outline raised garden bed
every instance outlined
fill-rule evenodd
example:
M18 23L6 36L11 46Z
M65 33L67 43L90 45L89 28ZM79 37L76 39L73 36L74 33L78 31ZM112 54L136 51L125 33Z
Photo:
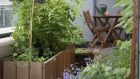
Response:
M4 61L4 65L3 76L4 78L2 79L63 79L63 72L65 68L69 68L71 66L69 65L74 63L75 48L74 46L70 46L68 49L57 54L48 60L44 62L34 62L18 61Z

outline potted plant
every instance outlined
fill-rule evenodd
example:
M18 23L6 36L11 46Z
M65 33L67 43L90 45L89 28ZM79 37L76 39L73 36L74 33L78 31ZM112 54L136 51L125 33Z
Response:
M75 33L77 33L76 29L78 28L72 23L75 20L77 13L78 5L76 1L75 4L77 4L73 6L69 3L72 3L65 0L47 0L43 3L39 3L33 0L31 1L27 0L23 0L19 1L20 0L14 0L14 10L18 15L18 20L15 32L12 35L14 42L10 49L12 49L11 53L13 61L5 61L4 64L4 79L29 79L27 78L34 79L53 79L60 78L62 77L62 73L64 68L69 67L69 63L70 64L74 62L74 48L73 46L69 46L67 50L64 50L67 48L65 47L69 45L69 42L73 42L77 40L79 36ZM75 6L77 6L77 7L73 7Z

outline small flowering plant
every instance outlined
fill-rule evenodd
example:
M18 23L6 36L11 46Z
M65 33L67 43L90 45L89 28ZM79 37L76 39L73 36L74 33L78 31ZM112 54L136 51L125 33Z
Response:
M79 77L79 79L111 79L110 76L112 72L111 71L111 67L103 63L97 62L95 62L91 65L86 67L81 73Z
M109 75L113 72L111 72L112 68L112 64L110 62L108 63L102 63L102 59L100 53L99 54L98 50L94 50L93 53L95 54L94 59L94 61L90 61L91 63L86 65L88 66L85 68L84 69L81 73L79 77L79 79L111 79L109 77L111 76ZM88 60L90 59L85 59Z
M89 56L83 57L82 59L85 62L81 64L85 64L85 66L84 66L80 64L80 67L78 63L80 63L80 62L77 62L75 64L70 64L70 69L67 68L66 69L65 68L63 73L63 79L79 79L80 76L81 75L81 73L84 70L85 66L87 67L87 66L91 66L92 65L91 63L93 63L93 61L92 58ZM84 50L84 52L89 52L87 50L83 49ZM81 51L81 49L78 49L78 52L80 52ZM83 50L82 53L83 53ZM80 51L79 50L80 50Z
M63 79L78 79L79 78L81 73L84 68L85 67L80 66L80 67L73 64L70 64L70 69L66 68L65 70L64 68ZM86 66L91 66L92 60L90 57L89 58L85 58L86 64Z
M106 58L102 58L100 54L101 53L96 53L95 57L94 55L94 60L92 64L91 65L86 67L81 73L79 79L130 79L130 53L129 49L131 48L131 44L130 46L129 41L125 42L120 42L122 43L118 45L116 49L115 47L115 49L112 55L111 55ZM125 46L127 47L124 47Z
M82 70L82 68L79 68L77 67L73 64L71 64L70 67L70 69L64 69L63 78L64 79L78 79L79 75L80 77L80 73Z

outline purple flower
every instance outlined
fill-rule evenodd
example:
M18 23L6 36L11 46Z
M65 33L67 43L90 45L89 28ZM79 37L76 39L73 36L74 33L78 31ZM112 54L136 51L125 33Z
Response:
M70 67L74 67L74 64L70 64Z
M70 64L71 71L72 70L74 70L75 69L73 64Z
M64 69L63 78L66 79L70 79L71 75L70 77L71 74L69 72L68 73L66 69Z

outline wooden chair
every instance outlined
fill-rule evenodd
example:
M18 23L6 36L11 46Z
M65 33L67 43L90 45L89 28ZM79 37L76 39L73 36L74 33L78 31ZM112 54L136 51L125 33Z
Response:
M94 47L97 43L97 42L101 43L101 45L105 44L104 42L103 44L104 38L105 37L101 36L102 33L106 33L108 31L109 27L107 26L108 27L103 27L95 26L91 18L89 11L83 11L83 13L85 20L87 24L87 25L93 34L94 36L90 43L90 47Z

